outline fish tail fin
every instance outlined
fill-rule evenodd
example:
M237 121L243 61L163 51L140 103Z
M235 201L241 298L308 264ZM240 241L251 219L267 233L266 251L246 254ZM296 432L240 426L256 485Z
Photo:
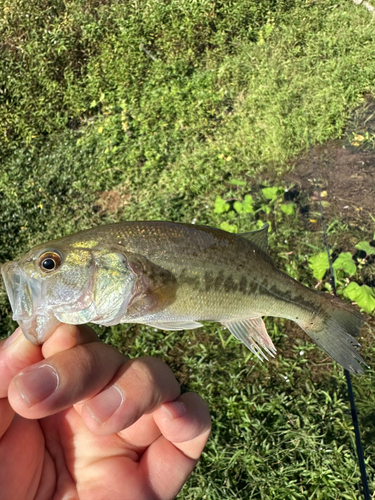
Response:
M322 292L320 295L322 302L319 312L312 317L309 321L297 322L302 329L329 355L344 368L353 373L363 373L363 369L361 365L367 366L357 350L361 346L353 337L358 335L363 322L363 316L349 305L338 298Z

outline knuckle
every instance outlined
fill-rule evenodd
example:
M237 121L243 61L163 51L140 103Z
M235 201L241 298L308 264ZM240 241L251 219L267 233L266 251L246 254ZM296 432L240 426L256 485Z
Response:
M133 373L134 378L138 379L138 382L142 385L153 385L151 386L157 385L157 380L154 371L150 366L149 363L144 362L143 358L138 358L137 360L131 361L131 369Z
M131 365L131 375L132 383L139 386L139 394L143 391L147 393L148 405L152 410L167 400L175 399L180 393L180 387L171 370L164 362L157 358L143 357L130 361Z

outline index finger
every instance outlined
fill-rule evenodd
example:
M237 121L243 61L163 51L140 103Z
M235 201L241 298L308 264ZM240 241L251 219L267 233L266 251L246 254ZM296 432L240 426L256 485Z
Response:
M0 341L0 398L7 398L9 383L18 372L26 367L42 360L43 358L41 347L33 344L25 338L20 327L18 327L12 335L6 339Z
M85 325L78 326L64 324L60 324L46 342L41 346L35 345L27 340L19 326L12 335L6 339L0 341L0 398L7 397L10 381L22 370L27 367L37 363L44 359L54 354L71 348L80 344L92 342L98 340L94 330Z

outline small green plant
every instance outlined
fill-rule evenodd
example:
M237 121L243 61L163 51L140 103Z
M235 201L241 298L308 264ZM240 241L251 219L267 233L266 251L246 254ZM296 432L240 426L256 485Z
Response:
M225 212L229 211L230 207L229 203L228 203L223 199L219 196L217 196L215 201L214 210L215 213L220 214L225 213Z
M254 208L253 203L254 205L254 200L252 196L250 195L245 195L243 202L237 201L235 202L233 207L236 211L236 212L240 214L243 213L254 213Z
M296 207L294 203L282 203L285 191L285 188L275 186L273 187L262 188L262 193L264 197L267 201L266 203L262 203L260 209L268 214L274 211L278 212L278 208L286 215L290 216L296 214Z
M333 269L337 270L340 269L350 276L354 275L355 274L357 269L354 261L350 252L342 252L344 253L340 253L336 260L334 261L333 265Z
M238 229L236 225L232 225L225 221L220 224L220 228L225 231L232 233L237 233Z
M319 281L321 281L329 268L329 266L328 257L326 252L321 252L309 258L309 266L311 270L312 268L314 278L315 278Z
M372 313L375 309L375 290L365 284L360 285L355 281L350 281L349 278L353 276L366 265L368 257L375 254L375 248L370 245L368 241L361 241L354 247L362 251L366 253L365 259L358 259L357 263L350 252L343 252L339 254L332 264L337 289L337 293L357 303L358 306L367 313ZM318 281L322 281L324 277L329 269L328 257L326 252L321 252L310 257L308 262L309 268L313 271L313 275ZM330 290L331 286L326 282L325 287Z
M281 204L280 207L281 211L286 215L295 215L296 211L296 206L294 203L290 203L288 204Z
M360 242L354 247L365 252L366 253L366 257L371 255L375 255L375 247L372 247L367 241L364 241Z
M263 196L268 200L270 200L272 202L276 201L279 197L284 191L284 189L279 187L268 187L262 189Z
M350 282L348 286L343 290L343 295L353 301L357 303L365 312L370 313L375 310L375 290L366 285L361 286L354 282Z
M254 216L262 212L266 214L275 213L278 219L282 219L282 214L289 216L296 214L296 205L293 203L283 203L283 198L285 190L283 187L275 186L273 187L267 187L262 189L260 194L253 195L247 194L242 198L232 198L233 192L231 191L228 195L229 200L227 200L219 196L216 197L214 205L214 212L220 215L228 212L234 217L236 213L240 215L247 214ZM229 184L239 187L247 186L245 182L238 179L232 179ZM263 225L262 221L257 220L257 227ZM220 227L226 230L226 226L222 224ZM228 201L235 201L232 206Z

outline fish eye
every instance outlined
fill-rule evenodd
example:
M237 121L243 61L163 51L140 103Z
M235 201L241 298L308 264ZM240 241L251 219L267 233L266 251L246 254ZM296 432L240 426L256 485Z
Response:
M61 256L56 252L46 252L39 257L38 264L39 268L43 271L47 273L51 272L55 270L60 266L61 262Z

